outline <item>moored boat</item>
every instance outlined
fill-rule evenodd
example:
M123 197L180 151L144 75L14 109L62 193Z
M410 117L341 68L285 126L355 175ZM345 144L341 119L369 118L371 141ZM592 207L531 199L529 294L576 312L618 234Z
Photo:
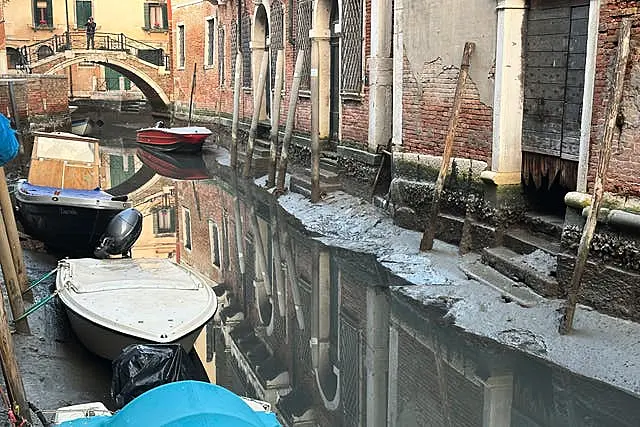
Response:
M136 141L141 144L153 147L159 150L168 151L196 152L201 150L203 144L207 137L213 133L205 127L194 126L165 128L160 126L160 122L156 127L138 129Z
M154 148L143 146L136 151L136 154L144 164L153 170L159 175L180 180L200 180L209 178L209 174L207 170L206 165L200 154L173 153L154 150Z
M84 136L89 135L93 132L95 127L95 123L92 119L88 118L78 119L72 120L72 133L78 135Z
M211 287L213 283L201 276L167 259L132 259L128 258L100 260L84 258L80 259L67 259L59 261L56 285L59 297L66 309L73 330L87 349L98 356L111 360L117 357L124 348L132 344L163 343L180 343L188 353L204 325L214 316L217 309L217 299Z

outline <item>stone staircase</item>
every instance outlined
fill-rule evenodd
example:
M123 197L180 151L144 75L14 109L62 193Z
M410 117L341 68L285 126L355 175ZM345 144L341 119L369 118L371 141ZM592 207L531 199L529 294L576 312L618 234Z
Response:
M503 298L514 301L523 306L534 306L542 297L559 297L560 291L556 276L557 262L557 256L560 250L560 242L563 226L563 219L553 216L529 213L521 225L508 230L503 237L501 245L483 249L480 255L472 254L465 256L460 268L470 277L500 290L503 294Z
M337 156L335 152L329 151L322 151L320 161L320 190L322 194L327 194L341 189ZM311 170L307 167L303 173L293 174L290 183L290 191L298 193L310 197L311 193Z
M254 148L252 166L254 176L261 176L268 172L270 159L270 140L263 138L256 138L254 144ZM246 151L239 149L238 154L238 160L240 164L244 164L246 157Z

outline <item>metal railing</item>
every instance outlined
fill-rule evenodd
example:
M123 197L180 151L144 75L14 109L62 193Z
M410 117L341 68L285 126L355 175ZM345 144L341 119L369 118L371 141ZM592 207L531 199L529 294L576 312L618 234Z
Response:
M153 65L160 66L164 66L168 69L170 65L169 56L165 54L164 50L131 38L122 33L108 33L96 32L94 36L93 50L118 51L125 52ZM78 50L88 48L86 33L79 31L74 32L66 32L21 48L19 50L21 56L19 65L28 69L36 62L58 53L73 49Z

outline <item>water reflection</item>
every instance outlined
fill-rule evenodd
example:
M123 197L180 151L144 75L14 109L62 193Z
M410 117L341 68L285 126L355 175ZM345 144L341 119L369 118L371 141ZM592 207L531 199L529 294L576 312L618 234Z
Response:
M135 148L135 155L142 166L120 186L144 170L158 172L130 194L139 210L143 208L149 239L166 238L163 256L173 256L217 281L221 308L214 322L208 327L196 346L212 380L238 393L272 402L285 425L296 426L628 426L640 426L640 406L637 398L600 382L574 375L566 370L456 328L447 322L447 300L425 306L392 291L389 286L407 285L377 262L375 257L325 245L303 228L300 222L282 209L271 194L231 173L224 150L215 150L199 156L178 157ZM137 256L159 253L145 244L133 249Z

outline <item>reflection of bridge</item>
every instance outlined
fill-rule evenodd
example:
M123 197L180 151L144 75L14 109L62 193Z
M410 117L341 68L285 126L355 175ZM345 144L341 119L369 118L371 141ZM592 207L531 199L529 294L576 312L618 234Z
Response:
M64 33L19 49L20 56L18 66L30 73L47 74L54 74L77 63L88 62L99 64L117 71L129 79L144 93L154 110L159 111L166 110L169 103L172 89L172 83L169 71L169 58L162 49L154 47L128 37L124 34L100 33L95 33L95 49L86 49L86 37L84 32Z

